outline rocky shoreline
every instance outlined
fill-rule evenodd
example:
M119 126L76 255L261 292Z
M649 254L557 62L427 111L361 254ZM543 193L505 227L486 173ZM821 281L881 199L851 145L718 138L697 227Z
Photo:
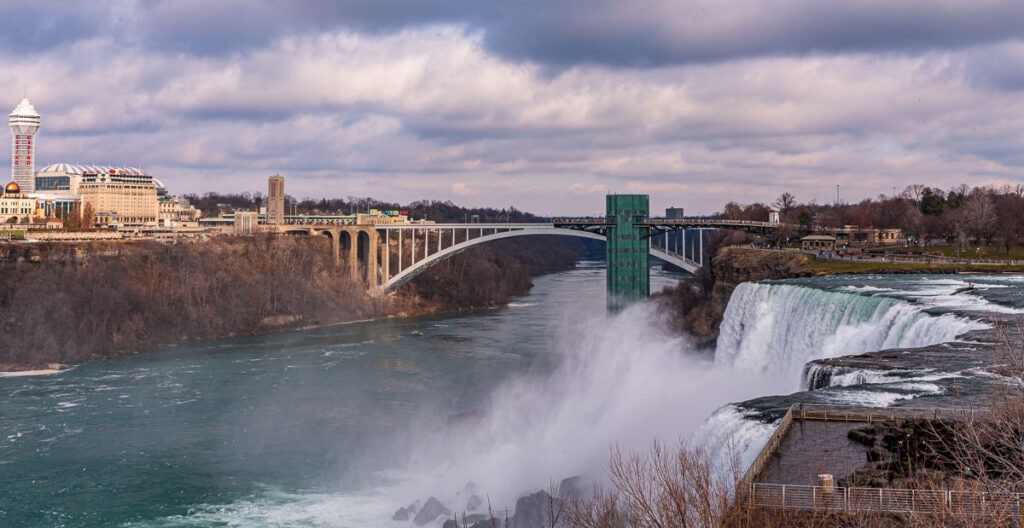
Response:
M0 363L0 377L9 377L47 375L57 374L64 371L74 368L74 366L60 363L48 363L41 365L30 365L20 364Z

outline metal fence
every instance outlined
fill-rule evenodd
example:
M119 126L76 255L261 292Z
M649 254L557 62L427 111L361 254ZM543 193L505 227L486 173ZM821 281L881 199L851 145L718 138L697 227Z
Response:
M786 413L773 433L742 477L737 488L741 490L746 489L755 479L759 477L767 464L770 457L774 455L779 449L782 441L794 419L794 405Z
M887 488L852 488L759 483L752 484L750 501L754 507L763 507L806 510L823 510L839 512L874 512L935 514L948 513L973 516L989 515L1020 516L1024 498L1024 494L969 491L918 490Z
M949 409L937 408L893 407L885 408L837 405L809 404L794 404L790 410L796 419L805 420L864 422L898 421L919 419L934 420L938 419L963 421L975 417L976 413L975 409Z
M736 490L740 493L744 492L760 477L770 458L778 452L782 441L794 420L836 421L857 422L878 422L923 419L968 420L975 416L974 410L905 407L893 408L878 408L854 406L811 404L794 404L787 411L772 434L739 481Z

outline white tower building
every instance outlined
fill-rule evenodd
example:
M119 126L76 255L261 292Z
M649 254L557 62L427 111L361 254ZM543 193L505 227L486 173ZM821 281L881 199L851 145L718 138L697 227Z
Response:
M40 126L41 121L40 116L28 99L24 98L9 116L9 124L13 135L12 154L12 180L18 184L22 192L34 192L35 188L34 173L34 149L35 145L34 138Z

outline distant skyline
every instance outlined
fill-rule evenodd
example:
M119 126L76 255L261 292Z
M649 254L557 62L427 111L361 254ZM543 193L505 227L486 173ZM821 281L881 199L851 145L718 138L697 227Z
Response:
M728 201L769 203L786 190L802 201L833 202L839 184L843 201L854 202L918 183L937 186L1024 184L1024 4L1018 0L928 0L633 1L593 0L474 2L443 0L295 0L286 4L237 0L120 0L98 3L68 1L0 2L0 101L10 112L26 94L43 118L36 149L37 168L56 161L139 166L166 182L171 193L265 191L269 175L285 175L287 193L297 197L367 197L403 203L419 199L451 200L463 206L514 207L539 214L584 215L603 211L605 193L649 193L654 212L676 205L695 215L718 211ZM10 151L1 162L11 170Z

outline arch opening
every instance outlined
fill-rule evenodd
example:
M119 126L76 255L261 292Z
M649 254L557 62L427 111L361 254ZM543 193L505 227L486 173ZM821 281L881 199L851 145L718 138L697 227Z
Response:
M477 245L503 239L526 236L571 236L596 240L606 242L606 236L594 232L563 228L543 228L531 229L527 228L518 230L495 233L476 238L448 247L421 260L391 277L385 277L380 287L385 291L394 291L424 271L438 263ZM672 254L659 248L652 247L648 252L651 256L671 264L691 273L695 272L700 266L695 262Z

